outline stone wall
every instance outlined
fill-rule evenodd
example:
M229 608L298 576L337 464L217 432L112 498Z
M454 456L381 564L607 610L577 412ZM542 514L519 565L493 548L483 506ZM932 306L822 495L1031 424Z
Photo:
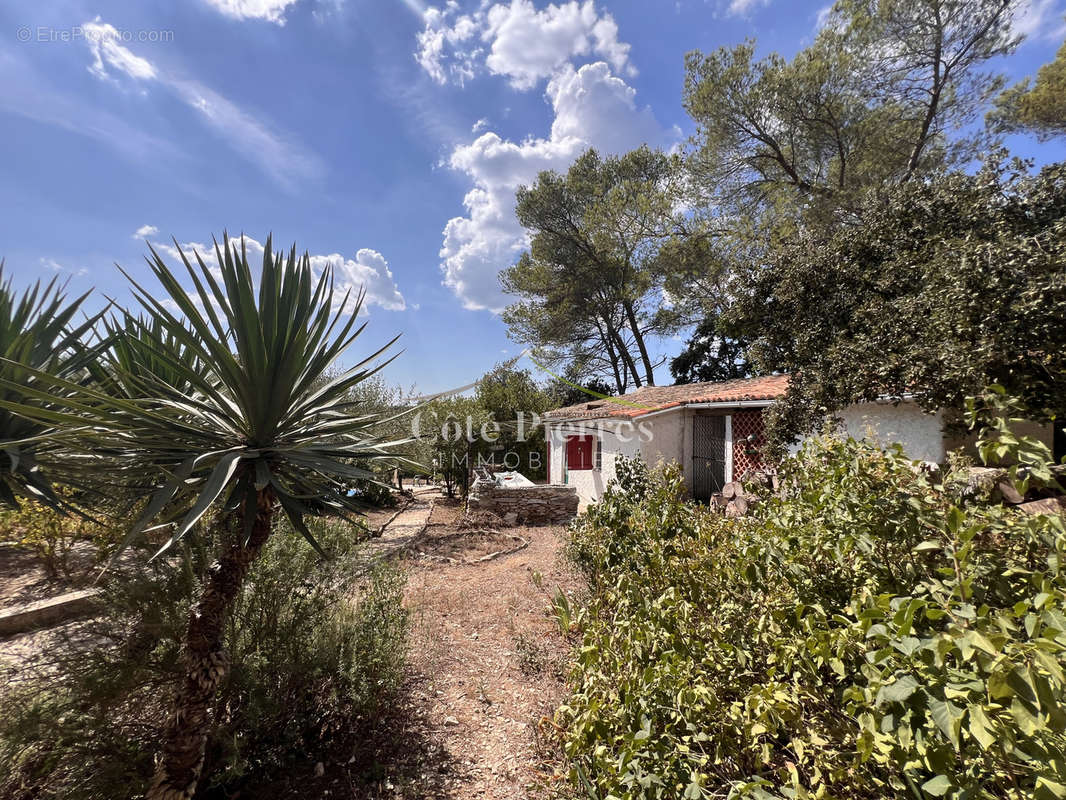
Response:
M562 485L549 485L515 488L502 488L480 483L473 488L467 502L469 511L482 510L491 511L507 521L528 524L544 524L568 522L578 513L578 494L574 487Z

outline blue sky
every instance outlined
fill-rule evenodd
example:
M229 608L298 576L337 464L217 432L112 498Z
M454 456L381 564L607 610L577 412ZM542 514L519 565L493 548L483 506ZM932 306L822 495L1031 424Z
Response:
M760 51L790 55L810 41L826 1L698 0L548 4L539 0L429 3L411 0L219 0L95 2L34 0L0 7L0 205L0 255L19 284L57 274L70 279L70 288L130 300L115 262L143 278L145 241L202 244L223 230L298 246L335 265L342 283L367 286L370 318L365 349L402 331L405 353L385 373L391 381L428 392L467 382L518 350L494 312L504 304L496 274L520 253L524 241L511 212L514 188L546 168L562 169L588 145L618 153L645 142L671 148L693 131L680 105L683 54L756 38ZM1052 58L1063 37L1066 0L1034 0L1019 11L1019 26L1029 36L1017 53L996 66L1017 80ZM1063 146L1014 137L1013 151L1046 162L1066 157Z

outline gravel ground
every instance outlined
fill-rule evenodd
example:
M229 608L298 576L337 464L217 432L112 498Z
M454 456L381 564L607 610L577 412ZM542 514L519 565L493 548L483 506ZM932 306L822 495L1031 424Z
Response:
M519 527L502 529L501 534L529 541L523 549L482 562L466 563L484 553L496 535L458 529L462 508L438 497L427 529L410 559L406 602L411 612L413 641L406 692L396 712L403 723L395 732L404 745L380 754L376 764L381 776L370 785L344 787L328 768L322 782L334 784L329 796L520 800L549 797L556 761L544 738L548 721L565 695L564 673L569 646L549 613L551 598L558 587L570 592L575 581L559 557L564 530L559 527ZM433 558L440 552L453 561Z

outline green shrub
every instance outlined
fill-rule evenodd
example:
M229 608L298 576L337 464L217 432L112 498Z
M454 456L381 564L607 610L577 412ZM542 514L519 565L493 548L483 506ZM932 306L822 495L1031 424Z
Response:
M54 578L71 576L70 556L76 544L80 541L99 540L107 527L71 513L63 513L45 504L25 499L18 509L0 509L0 536L12 540L20 547L36 554L47 573Z
M643 495L614 487L573 526L570 553L592 585L591 600L576 615L582 638L575 657L573 694L558 713L572 780L581 794L597 798L755 797L760 798L1066 798L1066 580L1061 570L1066 534L1061 516L1026 516L1011 508L962 501L963 474L953 470L929 473L895 450L881 451L853 440L821 439L784 465L782 497L765 497L749 518L733 520L683 501L680 473L669 468L656 474ZM1025 443L1032 481L1047 476L1046 452Z
M366 564L350 530L343 523L319 523L313 533L334 558L324 564L299 536L273 536L253 568L227 631L226 644L233 665L217 701L200 796L228 796L286 773L294 764L317 760L335 746L371 729L375 712L395 694L402 676L407 644L407 615L402 605L403 575L393 567ZM180 646L190 604L209 559L207 545L194 542L174 562L155 563L136 579L112 575L106 584L107 616L91 629L92 636L60 654L59 673L51 678L13 686L0 694L0 797L105 800L142 794L150 778L175 680L180 677Z

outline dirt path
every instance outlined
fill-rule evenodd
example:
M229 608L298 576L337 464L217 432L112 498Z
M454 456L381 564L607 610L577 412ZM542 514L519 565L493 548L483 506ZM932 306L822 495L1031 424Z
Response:
M560 558L563 529L555 527L505 529L503 533L529 541L523 549L476 564L465 563L496 547L491 533L457 530L454 524L460 510L440 502L408 561L409 573L406 601L412 616L412 652L405 712L423 745L387 768L390 777L378 785L382 796L413 798L488 798L512 800L542 797L552 769L539 730L542 718L550 716L564 695L563 675L568 647L549 611L555 589L570 586L572 580Z
M411 501L401 509L380 520L380 524L383 528L382 533L369 541L371 557L382 558L392 556L412 545L423 532L428 524L433 500L439 493L435 487L428 487L415 490Z

